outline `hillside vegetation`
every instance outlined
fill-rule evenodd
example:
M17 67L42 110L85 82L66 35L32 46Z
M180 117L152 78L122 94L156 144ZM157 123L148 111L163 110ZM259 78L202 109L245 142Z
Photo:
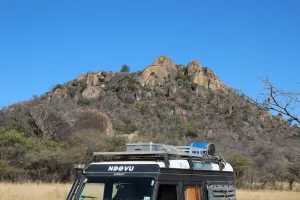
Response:
M146 142L150 141L178 145L183 145L192 140L210 141L216 144L217 151L235 167L236 185L242 187L252 187L261 188L268 184L275 186L277 181L288 181L292 187L294 182L300 179L300 128L287 124L281 115L273 116L253 104L233 89L225 85L213 72L210 68L201 66L199 61L191 61L187 66L174 64L172 60L165 56L160 56L153 63L140 72L130 73L129 66L123 66L121 72L88 72L71 81L56 85L51 91L27 101L12 105L0 111L0 179L8 181L22 181L26 180L41 181L52 181L69 182L73 177L73 162L90 162L92 151L114 151L124 149L125 143L139 141Z

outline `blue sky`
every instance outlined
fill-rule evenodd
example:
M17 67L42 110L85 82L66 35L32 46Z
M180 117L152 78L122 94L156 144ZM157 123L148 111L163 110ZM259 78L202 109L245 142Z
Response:
M161 54L171 57L175 63L184 64L197 59L205 66L209 66L227 85L240 89L252 96L256 96L262 87L258 77L269 77L278 87L299 91L300 82L299 78L300 46L300 1L296 0L234 0L217 0L213 1L201 0L180 1L176 0L152 1L130 0L88 1L36 0L20 1L10 0L0 0L0 106L4 106L31 98L34 94L39 95L50 90L53 85L74 79L81 73L89 71L109 70L118 71L122 64L128 64L132 71L141 70L148 65Z

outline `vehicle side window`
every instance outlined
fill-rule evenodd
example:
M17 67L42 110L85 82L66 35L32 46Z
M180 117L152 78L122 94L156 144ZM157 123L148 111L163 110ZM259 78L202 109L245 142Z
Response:
M202 200L201 187L202 186L194 185L187 185L189 186L184 186L184 200Z
M80 197L80 200L83 199L95 199L99 200L103 199L104 191L104 184L102 183L87 183L84 188Z
M177 185L173 185L161 184L159 187L158 193L157 200L177 200Z

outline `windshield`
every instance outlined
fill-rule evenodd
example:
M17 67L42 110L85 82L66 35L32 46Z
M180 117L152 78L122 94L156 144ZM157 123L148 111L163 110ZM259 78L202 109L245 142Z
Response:
M100 178L92 177L87 179L79 199L82 200L86 199L101 200L150 200L151 198L154 185L154 179L150 178L136 178L138 177L130 178Z

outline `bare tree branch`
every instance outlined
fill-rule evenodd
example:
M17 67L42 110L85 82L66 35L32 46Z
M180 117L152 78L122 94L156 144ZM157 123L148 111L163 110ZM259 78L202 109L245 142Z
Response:
M260 94L261 101L257 100L254 100L242 92L238 90L241 95L252 103L259 107L261 110L265 110L269 111L271 110L281 114L284 115L289 118L288 121L293 122L300 124L300 118L294 113L295 109L299 106L300 102L300 92L286 91L285 91L281 89L277 89L268 79L269 78L264 79L260 78L260 79L266 87L263 90ZM281 101L283 100L284 102Z

